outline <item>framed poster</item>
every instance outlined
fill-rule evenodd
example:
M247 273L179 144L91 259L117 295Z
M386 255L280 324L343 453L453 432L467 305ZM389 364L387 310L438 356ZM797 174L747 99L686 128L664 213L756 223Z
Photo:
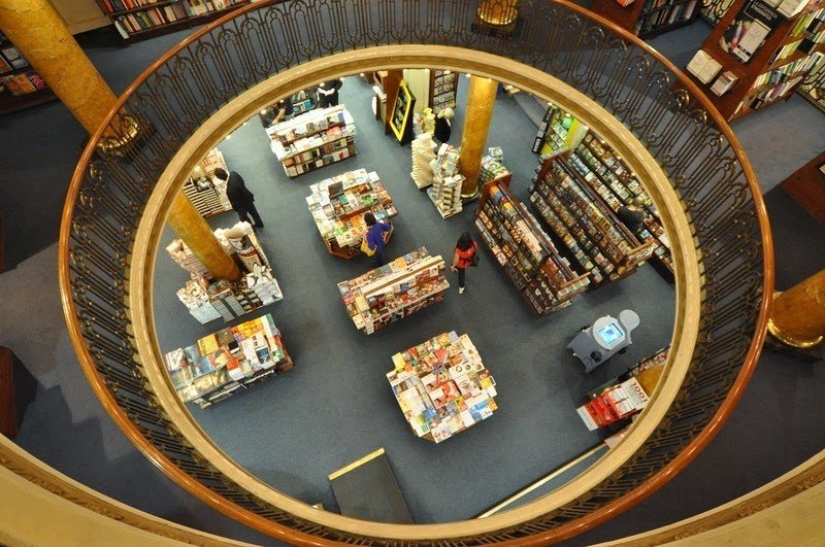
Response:
M743 63L747 63L759 49L775 26L780 17L776 10L766 0L748 0L733 20L718 43L722 49Z
M401 80L389 124L391 129L400 143L405 139L407 126L411 116L414 103L414 97L407 86L405 81Z

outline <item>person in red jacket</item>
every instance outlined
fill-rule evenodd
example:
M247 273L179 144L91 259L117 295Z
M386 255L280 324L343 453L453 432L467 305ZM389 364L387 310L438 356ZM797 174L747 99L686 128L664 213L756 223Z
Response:
M451 271L458 273L459 290L459 294L463 294L465 288L466 268L474 264L474 258L478 250L478 244L474 242L469 232L463 232L456 245L453 259L451 267Z

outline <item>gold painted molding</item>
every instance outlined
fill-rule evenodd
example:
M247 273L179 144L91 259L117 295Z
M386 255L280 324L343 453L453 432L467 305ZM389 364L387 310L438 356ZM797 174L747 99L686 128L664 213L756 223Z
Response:
M137 510L95 491L64 475L30 455L4 436L0 435L0 508L0 544L19 545L78 545L94 543L124 546L170 545L237 546L249 545L188 528Z
M676 542L680 545L701 547L711 545L819 545L825 543L825 528L822 524L822 509L825 505L825 449L791 471L753 491L726 504L674 524L615 541L600 544L595 547L614 547L623 546L646 547Z
M243 93L202 124L174 157L159 180L138 227L130 271L129 306L137 345L146 373L164 409L195 448L219 470L254 495L299 517L354 534L388 538L419 539L459 537L502 529L533 519L586 494L633 456L657 426L677 394L691 361L699 327L701 274L689 224L678 197L655 160L632 133L591 99L547 74L514 61L473 50L444 46L398 46L379 46L340 54L309 62L272 77ZM480 520L424 525L396 525L365 522L318 510L275 490L242 469L206 436L176 395L163 368L163 360L156 336L152 305L153 274L162 231L173 198L196 163L223 138L273 100L327 79L369 70L421 67L446 68L492 78L552 101L580 119L611 144L639 176L661 214L664 226L671 236L676 272L676 318L667 371L647 408L624 440L590 469L560 489L528 505ZM152 459L162 468L174 465L152 447L146 446ZM249 513L246 523L267 528L265 519ZM201 494L202 499L223 510L226 504Z

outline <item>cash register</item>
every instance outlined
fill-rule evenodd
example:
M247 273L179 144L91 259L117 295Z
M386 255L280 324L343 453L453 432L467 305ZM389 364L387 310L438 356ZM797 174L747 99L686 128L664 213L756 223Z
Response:
M640 322L638 314L632 310L624 310L619 313L618 319L608 315L596 319L592 325L582 329L566 347L585 364L585 372L590 372L617 353L623 353L632 342L631 337L631 331L638 327Z

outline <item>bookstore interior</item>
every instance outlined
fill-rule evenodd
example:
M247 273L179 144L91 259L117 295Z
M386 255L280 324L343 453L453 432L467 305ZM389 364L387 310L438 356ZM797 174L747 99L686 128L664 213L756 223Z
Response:
M467 181L460 171L462 128L472 76L447 70L405 69L352 75L273 102L208 153L187 178L182 190L241 274L226 280L214 275L168 224L156 260L154 299L157 328L169 380L200 426L242 466L246 450L267 449L279 470L303 469L307 477L264 471L259 478L298 500L334 511L347 505L333 496L328 474L381 447L390 457L395 478L415 523L470 519L566 463L586 456L591 463L617 443L647 404L666 364L675 310L670 242L644 184L608 142L562 108L499 83L475 195L461 196ZM453 265L457 240L466 231L477 244L477 259L465 269L466 291L461 291ZM380 224L390 224L381 265L369 253L367 212ZM264 225L252 226L245 210L232 210L239 177ZM436 477L449 496L425 500L417 486ZM360 429L338 423L339 414L357 415ZM214 175L219 168L230 174L228 182ZM541 113L531 121L529 107ZM447 135L435 126L448 123Z

